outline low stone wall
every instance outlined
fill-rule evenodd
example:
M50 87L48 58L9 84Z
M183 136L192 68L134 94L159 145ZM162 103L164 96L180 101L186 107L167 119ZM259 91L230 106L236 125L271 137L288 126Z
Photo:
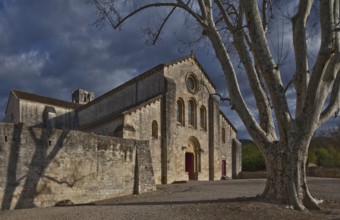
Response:
M335 168L315 167L309 167L307 171L307 176L313 177L317 177L336 178L340 178L340 168ZM263 171L252 172L248 172L242 171L238 176L239 179L252 179L267 178L267 172Z
M4 210L9 209L51 206L62 200L70 200L75 203L86 203L97 200L105 199L116 196L147 192L155 189L155 185L150 152L148 142L102 136L77 131L53 130L26 127L22 124L12 124L0 123L0 208Z
M309 167L307 171L307 175L310 176L315 177L319 177L336 178L340 178L340 168L334 168L316 167Z
M263 179L261 178L266 179L267 177L267 172L263 171L259 171L253 172L241 171L243 172L240 172L237 178L242 179Z

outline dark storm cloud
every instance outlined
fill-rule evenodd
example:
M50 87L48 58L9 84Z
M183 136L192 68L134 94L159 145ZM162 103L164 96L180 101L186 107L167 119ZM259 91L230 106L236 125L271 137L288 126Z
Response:
M98 28L92 25L97 18L95 8L85 0L79 0L75 1L63 0L54 1L38 0L27 1L23 0L0 0L0 83L0 119L3 117L10 88L16 88L69 101L72 91L78 88L93 90L97 96L102 94L160 63L181 57L190 53L190 48L183 53L179 52L188 45L182 45L181 41L190 41L195 34L195 29L185 22L189 20L178 13L173 16L166 27L166 33L162 35L162 41L155 46L146 46L145 41L145 35L140 29L150 22L150 13L154 11L149 11L131 19L123 26L121 31L115 31L108 25ZM211 49L204 48L195 52L197 57L216 85L219 93L224 96L228 96L225 79ZM238 130L240 137L246 137L247 133L236 113L226 103L222 103L222 109ZM247 81L240 73L240 86L247 102L250 106L255 107L253 96ZM289 37L289 33L283 32L278 34ZM275 40L277 33L272 33ZM235 69L239 66L236 60ZM290 75L283 80L289 80Z
M92 25L97 18L93 5L87 4L87 0L79 1L70 1L66 0L50 1L41 0L29 1L20 0L14 1L4 0L0 12L0 67L0 115L3 117L10 88L15 88L61 99L70 100L70 95L74 89L83 88L95 91L98 96L109 90L158 64L186 55L191 51L180 54L179 50L187 46L179 44L179 40L190 40L193 33L187 30L184 19L179 14L172 17L166 28L168 32L162 36L161 42L155 46L147 46L145 36L140 29L150 21L149 14L142 14L130 20L123 26L122 31L115 31L108 25L98 28ZM219 66L211 55L207 55L203 52L198 52L197 56L221 92L225 94L225 82Z
M0 90L1 104L1 115L3 115L4 104L10 88L17 88L63 99L69 99L72 90L80 87L94 90L97 94L101 94L159 63L179 56L176 47L170 46L173 41L168 44L161 44L157 47L146 47L143 35L140 31L140 24L133 21L120 32L114 31L108 26L99 29L91 25L97 18L93 6L86 3L88 1L46 1L35 1L4 1L4 6L0 12L0 33L2 37L1 43L0 60L1 67L0 74L1 86Z

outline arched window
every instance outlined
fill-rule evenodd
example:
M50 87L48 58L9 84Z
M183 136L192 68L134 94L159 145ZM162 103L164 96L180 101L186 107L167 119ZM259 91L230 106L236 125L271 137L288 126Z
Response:
M223 126L222 131L222 140L224 144L226 139L225 129Z
M207 121L206 110L204 106L202 105L200 109L200 125L202 129L206 130L207 126Z
M180 97L177 101L177 120L180 124L184 125L184 114L185 116L184 111L184 102Z
M154 138L158 138L158 124L156 120L153 120L152 123L152 137Z
M188 106L188 124L192 125L192 126L196 127L196 104L194 100L192 98L190 101L189 99Z

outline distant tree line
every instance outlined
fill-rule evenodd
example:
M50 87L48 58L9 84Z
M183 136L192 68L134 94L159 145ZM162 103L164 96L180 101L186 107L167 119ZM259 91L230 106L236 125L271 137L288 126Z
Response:
M307 164L310 165L314 164L318 166L325 167L340 167L340 126L324 130L314 135L310 144L308 155L308 159ZM260 151L256 146L254 142L250 140L241 140L243 145L242 162L242 171L260 171L266 169L265 161Z
M264 170L266 169L265 162L264 158L254 142L250 140L241 140L242 144L242 170L245 171L257 171Z
M310 144L308 155L308 159L307 164L316 164L317 166L328 167L340 167L340 127L335 127L337 128L332 128L325 130L314 136Z

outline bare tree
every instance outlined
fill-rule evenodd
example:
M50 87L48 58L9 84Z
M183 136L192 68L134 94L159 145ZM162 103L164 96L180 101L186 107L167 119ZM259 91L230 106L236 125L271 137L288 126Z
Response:
M201 29L200 33L208 39L223 70L229 92L231 102L251 136L265 157L268 175L266 186L262 196L269 199L281 201L298 210L317 209L320 202L310 195L306 182L306 173L305 166L307 158L309 144L315 130L335 114L339 108L340 81L339 4L339 0L325 0L316 3L312 0L299 0L291 20L292 47L294 51L295 63L295 68L292 81L296 92L296 106L294 110L290 109L286 94L287 89L282 80L281 66L274 60L268 40L267 31L274 27L269 24L272 4L281 1L277 0L183 0L163 0L145 1L127 0L123 1L113 0L92 0L100 15L99 21L109 21L114 29L118 28L128 19L141 12L149 9L168 8L168 13L159 24L151 36L156 41L170 16L177 10L188 14ZM229 43L223 36L228 36L232 41L234 49L245 71L256 102L259 116L257 121L246 103L241 93L234 66L228 49ZM320 47L313 64L308 58L308 40L307 25L310 20L313 5L318 8L316 15L320 28ZM277 122L278 130L274 129Z

